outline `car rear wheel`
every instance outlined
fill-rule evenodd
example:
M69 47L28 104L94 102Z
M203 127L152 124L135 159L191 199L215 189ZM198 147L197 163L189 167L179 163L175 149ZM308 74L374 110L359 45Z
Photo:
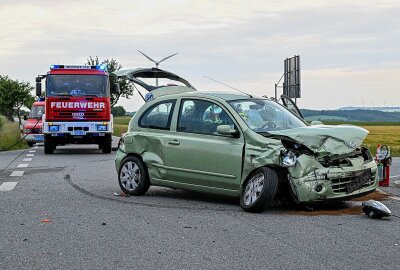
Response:
M122 162L119 170L118 181L121 188L123 192L135 196L142 195L147 192L150 186L150 182L146 168L143 162L139 158L132 156L127 156Z
M36 143L33 142L27 142L27 144L31 147Z
M265 210L270 204L274 198L276 194L278 186L278 177L275 171L269 168L263 167L255 170L249 178L244 185L242 189L240 200L241 207L246 211L251 212L261 212Z

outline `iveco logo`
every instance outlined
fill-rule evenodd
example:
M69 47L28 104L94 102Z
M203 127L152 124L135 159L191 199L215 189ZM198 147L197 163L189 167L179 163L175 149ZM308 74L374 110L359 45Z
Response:
M349 145L351 148L356 148L358 146L357 142L353 141L351 141L350 140Z
M83 112L80 112L76 113L72 113L72 117L75 118L80 119L84 117L84 113Z

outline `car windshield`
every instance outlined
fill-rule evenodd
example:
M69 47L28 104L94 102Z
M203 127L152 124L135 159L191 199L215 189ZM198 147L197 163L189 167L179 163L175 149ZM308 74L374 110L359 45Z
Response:
M103 97L108 96L108 77L103 75L48 75L47 79L46 92L47 96L91 96Z
M282 130L295 128L307 126L305 123L281 105L273 101L265 99L248 99L244 100L236 100L229 102L230 104L240 116L253 131L262 133L263 132L277 131Z
M44 106L32 106L31 110L29 114L29 118L41 118L45 108Z

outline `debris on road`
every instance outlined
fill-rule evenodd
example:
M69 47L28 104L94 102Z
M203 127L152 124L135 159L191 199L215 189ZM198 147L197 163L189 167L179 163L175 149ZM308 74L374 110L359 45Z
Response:
M114 192L114 196L131 197L130 196L130 195L123 192L117 193L118 192Z
M41 222L46 223L51 223L51 220L46 218L44 219L42 219Z

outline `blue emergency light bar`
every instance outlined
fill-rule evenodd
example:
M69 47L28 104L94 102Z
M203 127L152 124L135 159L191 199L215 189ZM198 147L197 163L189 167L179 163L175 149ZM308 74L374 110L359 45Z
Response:
M68 65L51 65L50 68L51 70L58 69L90 69L105 70L107 66L103 65Z

